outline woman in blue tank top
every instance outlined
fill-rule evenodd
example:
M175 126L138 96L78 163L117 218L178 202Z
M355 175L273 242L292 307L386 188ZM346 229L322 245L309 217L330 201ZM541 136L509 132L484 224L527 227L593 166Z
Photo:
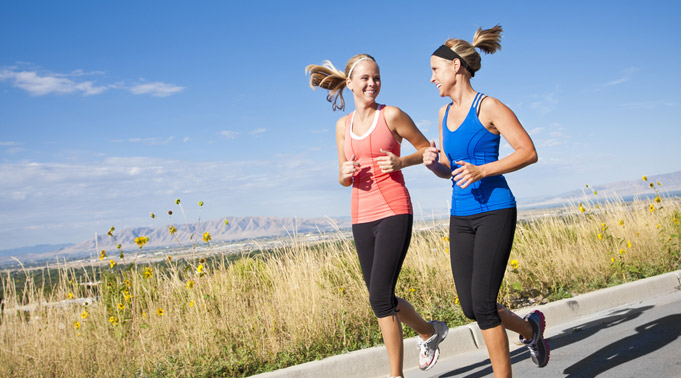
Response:
M451 103L441 108L439 114L441 155L433 140L423 156L424 164L439 177L452 180L452 205L450 219L450 245L451 265L458 297L464 313L467 317L477 321L486 343L495 377L510 377L512 373L506 328L517 332L530 351L532 362L543 368L549 361L549 348L543 337L545 322L543 314L536 310L522 318L496 302L512 246L517 216L515 198L502 174L513 172L537 161L537 155L533 142L512 111L497 99L486 96L472 88L470 80L480 68L480 55L475 49L491 54L500 49L501 25L490 29L477 31L472 43L459 39L449 39L431 55L432 82L436 85L441 97L451 97ZM499 144L502 135L515 151L499 160Z

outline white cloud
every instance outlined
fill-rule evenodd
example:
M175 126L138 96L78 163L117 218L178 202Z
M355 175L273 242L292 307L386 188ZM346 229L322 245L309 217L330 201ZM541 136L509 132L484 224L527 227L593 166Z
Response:
M633 74L633 73L638 70L634 67L630 67L625 69L622 71L622 76L619 78L602 84L596 88L596 92L604 89L608 87L615 86L629 81L631 78Z
M251 135L256 135L264 133L268 130L264 128L259 128L250 132Z
M138 95L141 94L149 94L154 97L166 97L182 91L185 87L178 86L173 84L169 84L161 82L153 82L133 86L129 89L131 93Z
M222 130L224 131L220 131L219 134L229 139L235 139L239 134L239 132L227 130Z
M0 80L9 80L13 86L21 89L34 96L41 96L53 93L63 94L80 93L84 95L94 95L99 94L108 89L106 86L97 86L91 81L77 82L67 78L52 74L41 75L36 72L26 71L12 71L5 69L0 72Z
M171 137L163 138L158 137L142 138L131 138L130 137L129 142L134 143L142 143L152 145L166 145L170 143L176 137L172 136L169 136Z
M543 115L547 114L553 111L558 103L558 101L555 97L555 91L542 96L534 96L540 98L530 104L530 108L535 111Z
M43 96L51 94L81 94L85 96L97 95L111 89L127 90L134 94L145 94L157 97L166 97L180 92L185 88L174 84L159 82L143 83L130 86L122 82L118 82L107 84L99 84L91 80L81 80L86 76L105 75L103 71L95 71L87 72L81 69L77 69L69 73L55 73L43 71L30 63L21 63L23 69L14 66L10 67L0 68L0 82L7 81L14 87L21 89L33 96Z
M0 141L0 147L11 147L20 145L20 143L11 141Z
M42 163L34 162L0 163L0 206L3 210L3 217L0 221L0 250L8 244L25 245L63 240L64 236L47 230L49 225L81 223L81 227L74 229L59 229L59 233L70 232L68 241L79 242L96 232L104 232L113 224L119 227L145 226L150 210L160 215L175 209L174 198L181 198L183 203L194 204L200 200L209 205L202 209L202 219L211 219L227 215L313 216L338 215L348 210L349 192L337 186L337 163L333 161L317 161L311 165L308 151L264 160L217 162L212 161L200 162L139 157L135 158L109 158L97 161L83 161L76 163ZM185 210L190 221L195 220L197 210L186 204ZM27 227L35 227L35 232L19 231Z

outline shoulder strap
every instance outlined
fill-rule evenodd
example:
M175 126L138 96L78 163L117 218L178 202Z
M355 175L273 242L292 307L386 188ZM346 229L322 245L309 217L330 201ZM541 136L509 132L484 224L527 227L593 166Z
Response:
M488 97L479 91L476 95L476 97L474 100L473 105L476 109L476 114L479 116L482 101Z

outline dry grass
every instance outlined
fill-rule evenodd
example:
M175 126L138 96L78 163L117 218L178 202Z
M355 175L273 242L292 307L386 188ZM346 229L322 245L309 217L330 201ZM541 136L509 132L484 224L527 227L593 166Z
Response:
M72 269L62 268L60 282L47 298L41 288L29 284L24 292L17 292L11 279L2 277L5 308L0 326L0 376L43 377L198 376L244 376L380 343L380 334L369 305L353 244L339 235L337 239L313 246L294 237L290 246L256 257L245 257L232 263L221 261L202 264L186 265L170 262L164 265L143 266L112 270L101 266L101 284L91 289L79 284L90 281ZM651 214L648 202L625 203L614 199L598 206L589 203L560 210L560 214L519 223L511 259L518 262L517 269L509 265L500 300L510 306L526 303L528 298L546 301L681 267L679 240L681 204L666 197ZM451 326L465 322L457 305L449 264L445 228L434 224L429 230L415 233L397 288L397 294L408 299L425 318L445 319ZM77 298L96 298L87 306L73 302ZM27 304L36 307L30 312L11 310ZM62 306L44 305L62 301Z

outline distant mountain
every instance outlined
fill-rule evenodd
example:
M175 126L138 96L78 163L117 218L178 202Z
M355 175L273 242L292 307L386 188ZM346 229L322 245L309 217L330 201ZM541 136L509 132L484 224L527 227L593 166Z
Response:
M681 171L671 173L647 176L647 181L643 181L642 177L635 180L622 181L597 185L590 185L581 189L568 192L553 196L522 198L518 199L519 208L535 208L562 205L571 201L574 202L579 201L585 197L594 198L593 192L597 190L598 198L627 197L652 195L656 192L648 186L652 183L662 193L678 194L681 189ZM656 183L660 182L661 186Z
M306 218L302 219L258 216L246 216L215 219L192 224L172 224L177 231L173 234L169 233L170 224L152 228L148 227L127 228L113 231L113 237L107 235L107 230L102 230L102 234L95 239L89 239L74 245L59 246L55 249L43 248L43 253L32 253L28 255L19 253L9 255L18 257L23 261L29 260L54 258L55 256L71 258L98 255L98 251L105 250L115 253L117 244L121 244L123 250L130 251L138 248L134 241L138 237L149 237L149 242L143 247L146 249L168 247L187 246L198 241L200 245L205 245L202 240L202 236L206 231L210 234L212 242L222 242L269 237L284 236L288 234L306 234L324 232L331 232L349 228L351 223L349 218ZM0 263L9 259L0 257ZM225 225L225 219L230 222ZM19 252L24 249L15 249ZM192 234L194 239L189 239ZM27 251L32 247L26 247Z
M0 250L0 257L20 256L34 254L41 254L47 252L52 252L60 250L74 245L72 242L67 244L44 244L32 246L23 247L11 249Z

